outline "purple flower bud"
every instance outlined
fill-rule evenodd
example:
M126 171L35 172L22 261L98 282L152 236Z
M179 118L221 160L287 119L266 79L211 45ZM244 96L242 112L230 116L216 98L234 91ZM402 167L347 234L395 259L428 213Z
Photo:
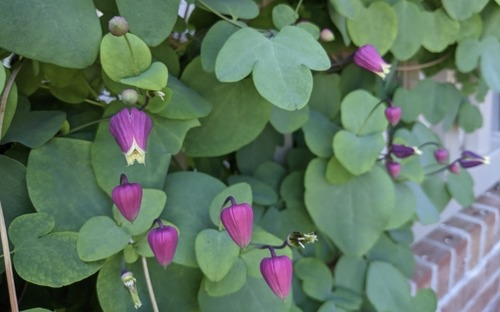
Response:
M441 148L434 150L434 155L435 159L438 163L442 164L446 163L446 162L448 158L448 151L445 149Z
M391 125L394 126L400 121L401 115L401 108L397 106L393 106L391 105L385 109L385 114L386 118Z
M147 147L147 140L152 128L152 120L146 113L135 108L130 109L125 108L110 118L110 131L126 158L127 164L131 165L136 161L141 164L145 164L145 155Z
M286 256L273 256L271 257L265 258L261 261L260 266L260 271L266 282L276 296L284 300L288 295L291 287L292 277L293 272L292 261Z
M141 186L137 183L129 183L127 178L125 174L121 174L120 185L116 186L112 191L112 199L114 203L120 212L128 221L133 222L139 213L140 208L142 199L143 191Z
M172 226L165 226L158 218L157 220L159 227L153 229L149 232L148 237L148 242L158 262L164 267L168 266L171 263L175 253L178 241L178 233L176 228Z
M448 166L448 170L453 173L456 174L458 174L460 171L460 166L456 163L458 162L454 162L452 163Z
M125 35L128 31L128 24L127 20L123 17L119 16L115 16L110 20L108 24L108 28L111 34L115 36L121 36Z
M462 168L470 168L478 166L484 164L489 164L489 159L490 158L481 156L473 152L469 151L463 151L461 155L461 158L458 159L458 162Z
M231 195L226 200L223 205L224 205L229 201L231 201L231 205L227 208L223 209L220 215L221 220L228 233L232 239L236 244L242 248L247 247L251 240L253 227L253 211L251 206L247 203L237 204L235 200Z
M374 73L381 77L384 80L386 76L390 71L391 65L387 64L382 58L373 45L364 45L357 50L354 54L354 63L358 66Z
M397 162L394 161L390 159L389 158L386 162L386 168L391 177L395 178L400 175L401 169L401 165Z
M419 155L423 153L416 147L403 145L397 144L392 144L390 147L390 153L399 158L405 158L411 156L415 154Z
M330 29L326 28L322 30L320 34L320 39L324 42L330 42L334 40L335 38L334 34L333 33Z

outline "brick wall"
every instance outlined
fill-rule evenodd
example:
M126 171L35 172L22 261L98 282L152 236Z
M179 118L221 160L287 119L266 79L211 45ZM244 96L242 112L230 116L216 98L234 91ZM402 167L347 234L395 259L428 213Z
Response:
M472 206L461 210L439 226L432 232L417 242L413 247L416 260L416 268L411 283L413 289L420 288L431 288L435 290L439 298L438 311L445 312L500 312L500 186L496 185L478 198Z

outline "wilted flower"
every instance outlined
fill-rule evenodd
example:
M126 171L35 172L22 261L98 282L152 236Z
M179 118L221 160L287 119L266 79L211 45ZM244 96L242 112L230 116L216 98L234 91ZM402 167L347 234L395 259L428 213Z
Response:
M357 50L354 54L354 63L359 66L378 75L384 80L386 76L390 71L391 65L387 64L382 58L373 45L364 45Z
M164 226L161 220L157 219L158 227L151 230L148 235L148 242L158 262L164 267L168 266L171 263L175 253L178 241L178 233L176 228L172 226Z
M317 236L314 232L309 233L293 232L288 235L287 240L288 245L293 246L299 246L303 248L305 248L304 244L314 243L314 242L318 241Z
M152 120L146 113L135 108L130 109L125 108L110 118L110 131L122 151L125 155L128 166L131 165L136 161L143 164L145 163L145 156L147 145L147 140L152 128Z
M292 277L293 272L292 261L286 256L275 256L274 251L272 249L272 257L265 258L261 261L260 266L260 271L266 282L276 296L282 299L285 299L289 293L291 287Z
M139 213L140 208L142 200L143 191L141 186L137 183L129 183L127 178L125 174L122 174L120 180L120 185L116 186L112 191L112 199L114 203L120 212L128 221L133 222Z
M481 156L473 152L469 151L463 151L461 155L461 158L458 159L458 162L462 168L470 168L478 166L484 164L489 164L489 159L490 158Z
M446 162L448 158L448 151L445 149L441 148L434 150L434 157L437 162L441 164L447 163Z
M222 210L220 217L223 224L233 241L242 248L247 247L251 240L253 225L253 211L251 206L246 203L237 204L235 200L231 195L224 202L223 207L228 201L232 202L230 206Z
M456 174L458 174L460 171L460 167L457 162L454 162L449 165L448 166L448 170L453 173Z
M398 176L399 176L401 169L401 165L397 162L394 161L390 159L387 159L386 162L386 168L391 177L395 178Z
M322 30L320 34L320 39L324 42L330 42L334 40L335 38L334 34L333 33L330 29L326 28Z
M111 34L115 36L121 36L125 35L128 31L128 24L127 20L123 17L119 16L115 16L110 20L108 24L108 28Z
M390 153L395 156L399 158L405 158L411 156L415 154L419 155L423 153L416 147L403 145L397 144L391 144L390 149Z
M136 280L133 275L133 273L129 271L124 271L121 276L121 279L124 285L127 289L131 297L134 304L134 308L137 309L141 307L142 305L137 289Z
M391 103L391 106L387 107L384 112L386 117L386 118L391 125L394 126L400 121L401 117L401 108L397 106L393 106Z

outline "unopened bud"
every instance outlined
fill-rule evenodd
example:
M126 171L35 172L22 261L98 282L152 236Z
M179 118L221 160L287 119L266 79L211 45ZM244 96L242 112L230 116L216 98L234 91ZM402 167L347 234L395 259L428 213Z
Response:
M125 35L128 31L128 24L127 20L123 17L119 16L115 16L109 21L108 28L111 34L115 36L121 36Z

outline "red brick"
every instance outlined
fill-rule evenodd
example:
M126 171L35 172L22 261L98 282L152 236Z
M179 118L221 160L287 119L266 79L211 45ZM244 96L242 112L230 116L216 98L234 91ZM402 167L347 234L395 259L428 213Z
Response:
M496 299L496 295L500 292L498 285L500 281L500 275L497 274L496 278L485 286L468 305L464 311L465 312L482 312L490 302Z
M466 259L467 265L467 269L470 270L476 266L479 260L480 255L481 237L482 228L480 224L471 221L456 217L453 217L444 223L448 226L454 227L462 230L466 232L471 234L471 241L469 242L470 246L469 249L470 253Z
M449 282L451 259L451 251L425 240L420 241L413 246L414 253L418 256L423 260L430 263L437 265L437 270L438 274L437 279L437 288L435 290L439 298L446 294L448 290Z
M486 226L485 232L484 253L486 254L492 248L495 243L496 229L496 223L495 225L496 218L495 214L488 210L474 206L473 206L466 209L462 210L462 213L466 214L479 220L483 222Z
M418 289L427 288L431 288L432 286L432 270L429 264L423 263L418 257L415 262L415 267L412 278L411 279L415 282L416 286Z
M466 269L467 246L468 246L467 238L463 235L451 233L445 229L437 229L430 233L428 237L433 240L445 245L454 250L455 257L454 258L455 264L450 267L454 267L454 271L453 278L450 278L451 287L460 280L464 276Z

